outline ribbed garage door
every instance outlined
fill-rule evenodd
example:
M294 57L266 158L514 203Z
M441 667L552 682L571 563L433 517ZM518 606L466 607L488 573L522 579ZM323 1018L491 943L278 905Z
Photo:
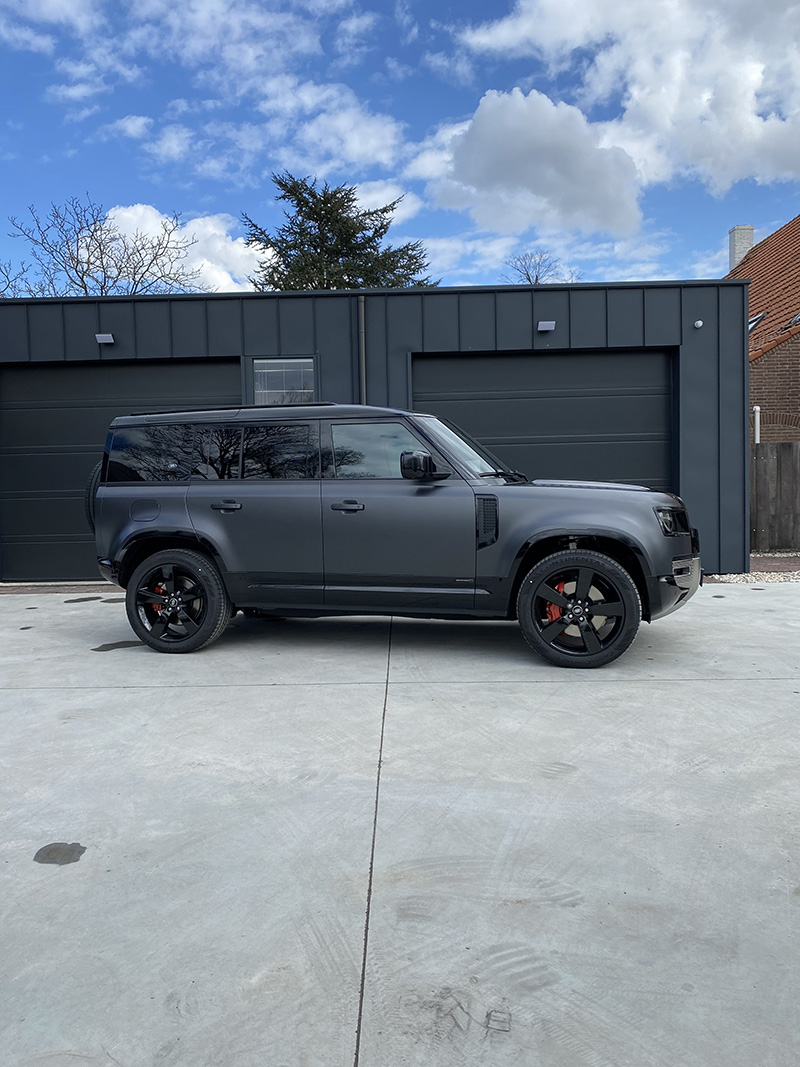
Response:
M610 351L592 352L414 355L412 362L413 409L448 418L488 446L505 464L534 478L562 478L636 483L663 489L672 488L672 357L669 351Z
M90 471L101 456L109 423L114 416L134 412L237 405L241 403L240 361L203 359L153 363L143 362L92 364L8 364L0 370L0 576L5 581L97 578L94 540L84 517L84 488Z

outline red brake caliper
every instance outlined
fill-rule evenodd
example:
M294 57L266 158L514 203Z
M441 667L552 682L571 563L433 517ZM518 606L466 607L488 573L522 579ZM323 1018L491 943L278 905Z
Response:
M161 612L163 609L163 604L154 603L150 606L157 612ZM166 591L164 587L160 585L157 585L154 590L155 593L160 594L164 594Z
M548 621L552 623L556 622L561 617L562 613L561 608L551 602L548 602L546 610ZM563 593L565 585L565 581L561 581L554 586L557 592Z

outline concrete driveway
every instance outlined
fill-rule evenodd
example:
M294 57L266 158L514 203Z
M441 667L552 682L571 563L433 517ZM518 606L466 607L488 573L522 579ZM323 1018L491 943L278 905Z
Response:
M705 586L688 608L648 628L619 662L597 671L561 671L533 657L513 624L351 618L232 623L220 642L197 655L164 657L133 641L117 589L0 595L3 642L0 1062L4 1067L377 1067L517 1064L538 1067L795 1067L800 1060L798 1016L800 584Z

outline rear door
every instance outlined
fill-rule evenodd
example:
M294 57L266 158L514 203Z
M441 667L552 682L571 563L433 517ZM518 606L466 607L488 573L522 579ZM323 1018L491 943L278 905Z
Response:
M188 488L187 507L197 535L213 543L229 573L229 583L234 603L247 606L288 607L323 607L323 570L319 464L319 422L269 422L205 427L204 461L196 468Z
M323 433L324 476L322 482L322 514L324 541L325 601L328 608L392 611L443 612L469 610L474 604L476 531L474 491L441 455L433 455L438 469L452 472L447 480L422 482L403 479L400 469L400 453L416 449L433 450L401 419L331 422Z

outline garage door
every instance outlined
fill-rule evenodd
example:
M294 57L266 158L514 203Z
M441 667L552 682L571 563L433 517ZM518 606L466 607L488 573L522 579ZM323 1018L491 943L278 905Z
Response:
M561 478L638 483L661 489L672 488L672 354L668 351L611 351L593 352L414 355L412 362L413 409L448 418L488 446L505 464L534 478Z
M0 579L7 581L98 578L93 538L85 520L83 495L88 474L102 454L108 424L114 416L134 412L238 405L241 401L240 360L203 360L164 363L44 364L5 365L0 372Z

